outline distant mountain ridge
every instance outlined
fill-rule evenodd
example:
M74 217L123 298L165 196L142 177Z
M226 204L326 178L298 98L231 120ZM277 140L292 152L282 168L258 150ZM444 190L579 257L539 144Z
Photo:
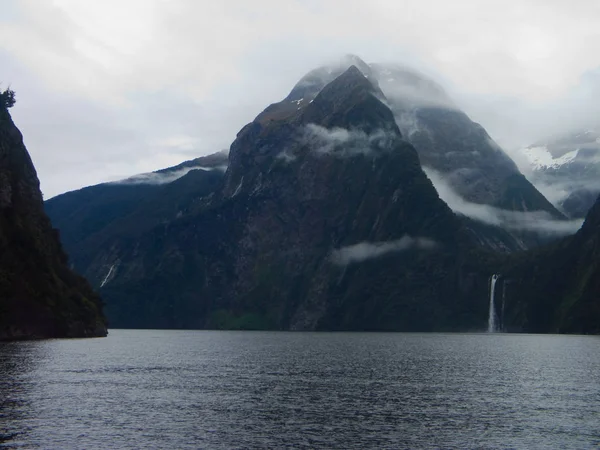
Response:
M91 255L99 251L107 241L116 237L136 235L159 224L173 219L188 208L192 208L197 195L205 195L214 191L221 181L228 162L228 152L223 151L210 155L196 158L172 167L147 174L138 175L116 182L104 183L63 194L45 201L45 209L53 223L60 230L63 243L70 253L72 262L77 269L83 271Z
M532 180L541 187L546 186L555 192L557 206L565 212L569 217L578 218L583 218L591 208L600 192L600 131L593 129L587 129L570 133L560 137L537 143L524 149L523 152L531 165L533 171Z

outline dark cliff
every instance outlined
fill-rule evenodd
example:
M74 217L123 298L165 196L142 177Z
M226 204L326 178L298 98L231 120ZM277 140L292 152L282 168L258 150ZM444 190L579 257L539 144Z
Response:
M4 106L0 106L0 340L54 337L106 336L106 326L99 297L95 294L85 279L72 272L68 267L67 258L60 245L58 231L52 228L50 221L44 212L42 196L36 172L26 149L20 132L14 124L8 111Z
M600 334L600 197L589 212L581 229L573 236L564 239L550 246L513 257L505 266L502 275L503 286L506 291L506 316L505 320L508 329L523 330L534 332L591 333Z

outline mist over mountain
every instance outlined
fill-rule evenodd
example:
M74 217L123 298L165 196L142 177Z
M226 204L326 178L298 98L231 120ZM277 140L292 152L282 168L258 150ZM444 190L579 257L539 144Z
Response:
M465 215L476 221L501 226L509 231L513 243L508 246L513 249L532 247L551 240L557 235L574 233L581 224L580 220L563 223L565 217L523 176L509 156L497 145L480 125L471 121L468 116L457 107L455 103L439 84L409 67L390 64L366 64L355 55L347 55L336 62L312 71L301 79L285 101L276 105L280 110L285 107L295 108L305 101L309 101L324 84L332 79L345 67L354 63L369 80L380 88L385 95L385 101L392 111L405 139L412 143L417 150L422 164L436 173L436 178L443 186L436 186L470 207L454 211ZM458 202L450 202L452 207ZM514 212L522 213L515 216Z
M538 142L522 150L531 166L531 179L557 207L573 218L584 218L600 193L600 131L600 127L580 130L563 135L556 138Z
M282 102L270 106L239 132L230 150L227 172L196 170L171 183L102 185L59 196L46 202L48 213L58 221L78 209L78 196L117 189L129 192L118 197L134 202L147 195L148 212L160 194L168 206L181 200L182 184L187 181L188 204L162 210L166 213L153 221L136 206L135 211L74 239L65 238L75 264L101 291L114 326L203 328L208 327L311 329L446 329L475 326L485 317L485 305L477 305L477 298L488 290L483 256L472 259L480 242L439 198L430 180L420 168L417 151L404 140L380 89L353 64L324 86L321 77L309 77L310 83L303 79ZM500 229L488 234L485 246L511 240ZM214 175L215 183L207 182Z
M313 448L318 449L600 449L600 102L600 0L453 0L282 0L118 0L5 0L0 15L0 448L61 449Z
M112 324L125 327L432 330L480 328L485 321L488 278L506 254L574 233L582 222L567 220L526 180L509 157L490 138L485 131L459 110L440 86L409 68L365 63L350 54L334 63L311 71L298 82L283 101L270 105L239 132L229 151L190 161L175 167L61 195L46 202L46 210L61 231L75 267L102 292Z

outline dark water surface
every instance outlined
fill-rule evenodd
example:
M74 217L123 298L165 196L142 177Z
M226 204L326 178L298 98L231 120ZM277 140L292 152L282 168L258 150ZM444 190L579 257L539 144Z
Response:
M506 335L237 332L112 330L108 339L57 340L0 344L0 448L89 449L354 448L591 449L600 445L600 338L591 337Z

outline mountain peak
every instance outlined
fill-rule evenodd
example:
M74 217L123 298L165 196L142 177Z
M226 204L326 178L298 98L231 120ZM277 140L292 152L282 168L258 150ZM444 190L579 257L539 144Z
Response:
M323 66L317 68L309 72L299 80L285 100L294 102L302 99L307 102L315 98L318 93L329 83L346 71L349 67L354 66L368 78L373 78L371 68L362 59L352 54L348 54Z
M375 88L375 86L361 70L355 65L351 65L350 67L324 88L322 92L326 89L333 90L334 85L337 90L342 90L363 89L369 92L383 96L380 90Z
M342 57L339 63L339 67L347 67L354 66L364 74L365 76L370 77L371 73L371 68L366 62L356 55L352 54L347 54Z
M377 85L373 84L361 70L353 65L322 89L315 99L303 112L301 119L303 123L317 123L327 127L358 128L370 132L378 128L391 128L399 135L392 112L382 101L385 97Z
M326 98L333 102L328 108L330 108L341 101L342 97L355 97L359 93L373 95L381 100L385 98L375 79L370 77L354 64L346 66L347 63L354 62L367 68L366 64L357 57L350 55L343 58L335 66L322 67L311 72L298 82L290 94L280 102L269 105L262 113L258 115L255 121L262 124L266 124L273 121L289 120L302 114L308 109L314 110L313 101L322 96L323 92L327 91Z

